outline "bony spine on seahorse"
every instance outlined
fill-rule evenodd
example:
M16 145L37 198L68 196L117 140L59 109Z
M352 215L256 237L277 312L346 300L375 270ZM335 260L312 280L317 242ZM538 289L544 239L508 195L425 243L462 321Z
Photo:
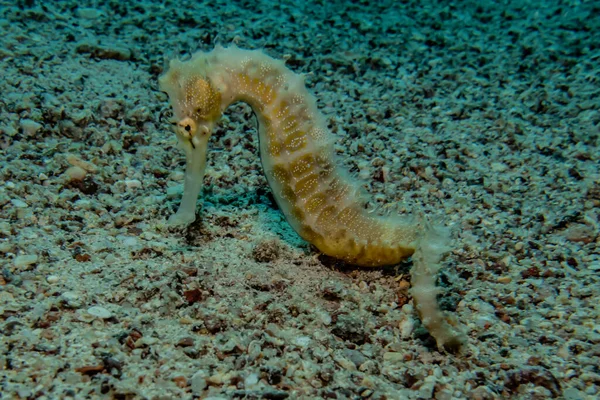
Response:
M232 103L239 101L249 103L258 118L260 156L264 171L275 198L286 219L300 236L326 254L360 266L379 266L395 264L415 253L414 280L438 273L440 255L446 251L445 242L448 236L435 234L433 228L395 218L378 216L366 212L362 195L346 174L335 162L331 136L313 98L306 89L302 77L287 69L282 62L269 57L260 51L243 50L234 46L226 48L217 46L212 52L196 52L188 62L171 61L169 69L159 80L161 90L168 94L173 108L176 125L175 131L186 154L186 168L183 199L177 213L170 218L169 223L185 225L194 221L196 204L203 180L208 142L211 132L226 108ZM459 332L448 324L449 318L437 309L435 279L419 279L427 295L418 294L414 298L426 328L430 320L430 333L444 331L436 337L439 347L459 347L463 340ZM440 245L422 244L421 240L438 240ZM419 254L426 248L436 254L432 256Z

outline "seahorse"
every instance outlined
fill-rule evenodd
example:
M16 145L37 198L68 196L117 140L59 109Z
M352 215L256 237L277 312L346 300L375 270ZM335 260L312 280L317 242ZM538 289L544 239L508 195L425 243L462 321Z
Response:
M159 78L160 89L168 94L173 108L175 132L186 155L186 166L183 197L179 209L168 221L174 225L187 225L194 221L196 204L202 186L209 137L225 110L233 103L240 101L249 104L257 117L260 156L263 169L277 203L288 222L301 237L325 254L355 265L369 267L394 265L415 253L415 280L428 281L424 286L426 294L414 296L424 299L425 307L434 308L435 319L448 326L447 318L437 309L435 279L441 254L446 251L445 239L439 239L440 245L419 242L424 238L441 238L446 236L432 233L433 229L425 224L388 216L382 216L367 212L363 193L336 162L333 149L333 139L312 95L306 90L303 77L294 73L285 66L284 62L271 58L259 50L245 50L234 46L226 47L218 46L210 52L197 52L187 61L172 60L166 73ZM459 344L459 335L452 334L441 342ZM425 249L435 254L419 254L419 249Z

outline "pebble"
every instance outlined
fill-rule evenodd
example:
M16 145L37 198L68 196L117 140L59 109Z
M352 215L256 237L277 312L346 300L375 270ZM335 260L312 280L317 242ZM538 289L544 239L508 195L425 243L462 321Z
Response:
M10 242L6 241L7 242L0 242L0 253L6 253L11 252L13 246L12 245ZM1 232L4 234L4 233L1 228L0 231ZM7 236L9 236L8 234Z
M166 193L168 198L176 198L180 196L182 192L182 186L171 186L166 189Z
M7 222L3 221L5 222L0 222L0 231L3 235L7 236L11 236L11 224Z
M399 326L402 339L406 339L410 338L414 330L414 321L409 315L408 317L400 322Z
M244 387L246 388L250 388L256 385L259 381L259 376L255 373L251 373L245 378L244 383Z
M77 9L76 13L78 17L85 19L92 20L99 18L102 14L103 13L99 10L94 8L77 8Z
M398 289L402 291L407 290L410 288L410 283L406 280L401 280L398 284Z
M20 126L23 131L24 134L28 136L34 136L37 132L39 130L42 128L42 125L32 120L28 119L25 119L20 121Z
M84 169L78 166L71 166L73 167L69 167L65 172L65 175L69 181L79 181L83 180L86 176L88 172Z
M69 307L73 308L77 308L81 306L81 301L80 297L77 293L73 292L63 292L61 296L62 299Z
M311 343L311 338L307 336L299 336L294 339L294 344L300 347L305 348Z
M141 180L133 179L131 180L125 180L125 185L130 189L134 189L141 188L142 186Z
M28 266L34 264L38 261L38 256L36 255L19 255L21 256L17 256L14 260L14 266L17 267L23 267Z
M112 317L112 313L108 310L100 306L93 306L89 308L88 307L87 311L89 314L95 317L103 319L107 319Z
M98 168L93 164L89 162L83 160L77 156L72 154L67 154L65 159L70 165L79 167L84 169L89 172L97 172Z
M59 277L55 275L49 275L46 277L46 281L50 284L54 284L58 282L59 281Z
M12 205L17 208L27 208L28 206L28 204L23 201L19 199L12 199L11 202Z
M200 395L202 391L203 391L207 388L208 384L206 380L208 373L203 370L198 370L191 378L191 390L194 395Z
M492 171L497 172L503 172L507 170L508 168L509 167L505 164L500 162L494 162L490 164Z
M597 261L592 263L588 266L588 270L589 269L593 271L600 271L600 261Z
M419 396L420 398L429 399L433 398L433 393L435 386L435 380L431 381L432 380L428 381L426 379L426 382L422 384L420 388L419 389Z
M330 325L332 322L332 318L330 314L324 311L318 313L319 318L321 322L325 325Z
M566 400L582 400L585 398L584 397L583 393L575 388L568 388L563 391L563 398Z
M395 362L400 362L404 361L404 356L402 353L396 352L387 352L383 354L383 357L384 361Z
M507 284L511 282L511 277L509 276L502 276L497 278L497 282L500 283Z

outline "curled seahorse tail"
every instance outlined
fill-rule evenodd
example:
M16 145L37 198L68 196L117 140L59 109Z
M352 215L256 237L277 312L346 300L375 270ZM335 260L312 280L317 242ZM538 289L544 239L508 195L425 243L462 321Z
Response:
M458 352L466 341L466 337L456 318L441 310L437 301L439 290L436 286L437 273L441 267L441 261L444 254L451 250L450 243L450 229L446 227L436 226L426 222L424 231L417 241L415 252L412 257L413 265L411 272L412 295L416 310L423 324L436 341L438 348L453 352Z

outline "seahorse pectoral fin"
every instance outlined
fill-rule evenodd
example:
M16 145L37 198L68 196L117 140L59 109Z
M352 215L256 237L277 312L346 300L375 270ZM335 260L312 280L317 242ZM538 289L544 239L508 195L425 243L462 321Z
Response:
M196 203L202 187L207 155L207 150L209 135L195 135L188 138L183 138L179 136L181 145L183 146L186 156L186 165L184 181L184 189L182 201L177 212L169 218L168 223L173 226L184 225L188 225L195 221L195 215Z

